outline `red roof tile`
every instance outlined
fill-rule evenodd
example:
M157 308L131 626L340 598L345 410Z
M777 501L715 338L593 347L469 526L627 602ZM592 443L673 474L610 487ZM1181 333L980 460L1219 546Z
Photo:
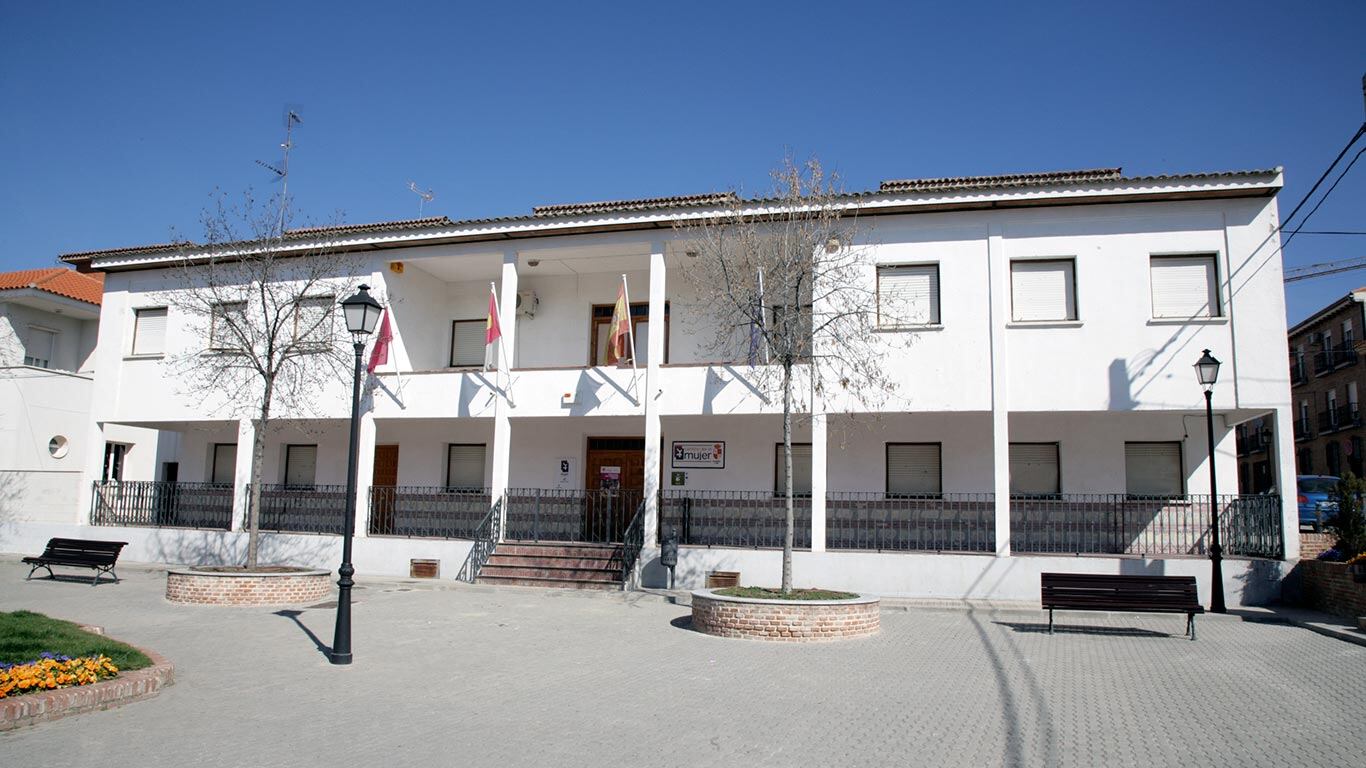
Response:
M103 273L83 273L60 267L42 269L24 270L0 274L0 290L35 289L98 306L102 299L104 277Z

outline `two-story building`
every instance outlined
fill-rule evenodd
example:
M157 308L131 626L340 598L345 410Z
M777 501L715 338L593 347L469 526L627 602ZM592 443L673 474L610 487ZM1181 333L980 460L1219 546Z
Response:
M1289 384L1280 342L1286 329L1275 196L1282 184L1279 170L1131 178L1111 170L889 182L839 201L858 221L868 292L911 291L922 304L915 321L876 328L897 395L873 410L806 397L797 429L793 478L797 498L796 583L941 599L1037 599L1040 571L1195 574L1208 595L1210 519L1220 514L1229 602L1259 602L1275 594L1287 561L1298 557L1293 498L1238 496L1234 426L1259 416L1280 429L1271 471L1278 487L1293 487ZM718 320L693 313L700 287L686 279L691 246L677 225L724 210L730 196L703 195L537 208L529 215L466 221L434 218L290 233L285 244L305 254L320 246L362 258L365 267L338 280L366 281L390 312L394 337L391 359L370 381L361 424L355 560L360 573L407 573L411 559L438 559L445 577L460 570L494 509L501 540L594 540L618 546L639 530L645 583L661 584L660 531L680 536L679 585L700 585L709 570L739 570L745 583L777 583L785 503L779 403L757 384L764 365L715 358L705 341ZM95 366L94 430L126 424L175 434L180 475L174 488L149 475L138 497L186 507L161 518L129 508L123 490L97 482L65 525L30 529L26 541L95 524L130 542L130 558L203 562L239 554L254 423L213 414L165 375L167 350L207 349L208 339L186 332L164 298L176 249L150 247L72 254L63 260L107 275ZM338 381L315 399L316 415L286 414L267 440L263 513L268 559L336 564L348 440L348 381ZM630 290L635 366L606 365L607 328L623 277ZM1224 363L1213 396L1217 497L1212 497L1204 393L1191 367L1207 348ZM490 283L497 287L501 332L497 370L483 370ZM86 475L99 481L99 451L90 451ZM749 201L745 211L759 216L772 201ZM544 568L520 583L553 578Z

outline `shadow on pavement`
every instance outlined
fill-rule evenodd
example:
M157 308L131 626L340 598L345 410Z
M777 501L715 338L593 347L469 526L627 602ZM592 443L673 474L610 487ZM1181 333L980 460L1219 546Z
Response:
M1139 628L1128 628L1066 625L1054 623L1054 634L1073 634L1165 638L1178 637L1178 635ZM1018 633L1041 634L1049 634L1049 629L1047 623L1017 622L1008 622L996 621L995 624L1007 627ZM1184 634L1179 636L1185 638Z
M287 609L282 609L273 613L276 615L291 619L308 637L312 641L319 652L330 659L331 652L331 648L323 643L316 635L313 631L301 622L298 617L302 615L303 611Z
M693 631L691 615L682 615L670 621L671 626L688 631Z

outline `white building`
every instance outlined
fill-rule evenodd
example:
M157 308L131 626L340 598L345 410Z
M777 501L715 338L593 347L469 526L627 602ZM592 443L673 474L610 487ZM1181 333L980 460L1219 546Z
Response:
M1207 534L1210 484L1203 392L1191 367L1206 348L1224 363L1214 397L1218 489L1237 492L1234 425L1258 416L1275 422L1277 487L1294 487L1277 203L1280 170L1128 178L1116 170L891 182L844 200L858 213L870 287L894 267L927 301L922 324L878 331L914 339L896 356L897 406L851 414L820 404L799 428L796 584L930 598L1038 599L1038 572L1051 570L1196 575L1208 596ZM679 277L688 249L672 225L716 210L724 195L544 207L527 216L457 222L441 218L296 232L287 241L302 251L321 244L358 253L368 265L358 275L392 311L395 347L361 418L356 558L358 573L406 574L413 558L440 559L444 578L456 575L489 508L498 500L505 538L619 540L641 500L645 583L662 583L657 535L661 525L682 533L678 583L697 586L712 569L739 570L745 583L777 583L783 500L777 492L780 410L757 393L745 362L711 360L687 308L694 288ZM215 417L165 375L164 351L205 348L208 340L186 334L160 298L175 250L153 247L73 254L63 260L106 273L92 414L98 430L137 426L175 435L178 486L147 486L138 510L99 494L72 508L65 522L4 533L8 549L33 548L56 531L128 539L133 560L192 562L237 557L249 466L250 422ZM267 535L266 558L335 565L347 450L348 382L340 382L318 401L324 418L294 419L268 437L266 526L296 530ZM1267 600L1299 553L1294 499L1221 497L1229 604ZM598 347L624 272L631 290L640 372L603 365ZM508 372L481 371L490 281L497 285ZM86 477L99 481L103 451L86 451Z

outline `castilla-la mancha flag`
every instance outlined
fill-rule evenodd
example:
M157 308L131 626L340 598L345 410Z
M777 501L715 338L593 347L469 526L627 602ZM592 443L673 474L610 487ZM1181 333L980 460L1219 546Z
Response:
M379 332L367 366L367 372L373 374L378 366L389 362L389 350L393 337L391 328L389 311L385 310L380 326Z
M608 348L606 358L607 365L616 364L626 358L627 343L631 335L631 326L626 291L625 276L620 289L608 330Z

